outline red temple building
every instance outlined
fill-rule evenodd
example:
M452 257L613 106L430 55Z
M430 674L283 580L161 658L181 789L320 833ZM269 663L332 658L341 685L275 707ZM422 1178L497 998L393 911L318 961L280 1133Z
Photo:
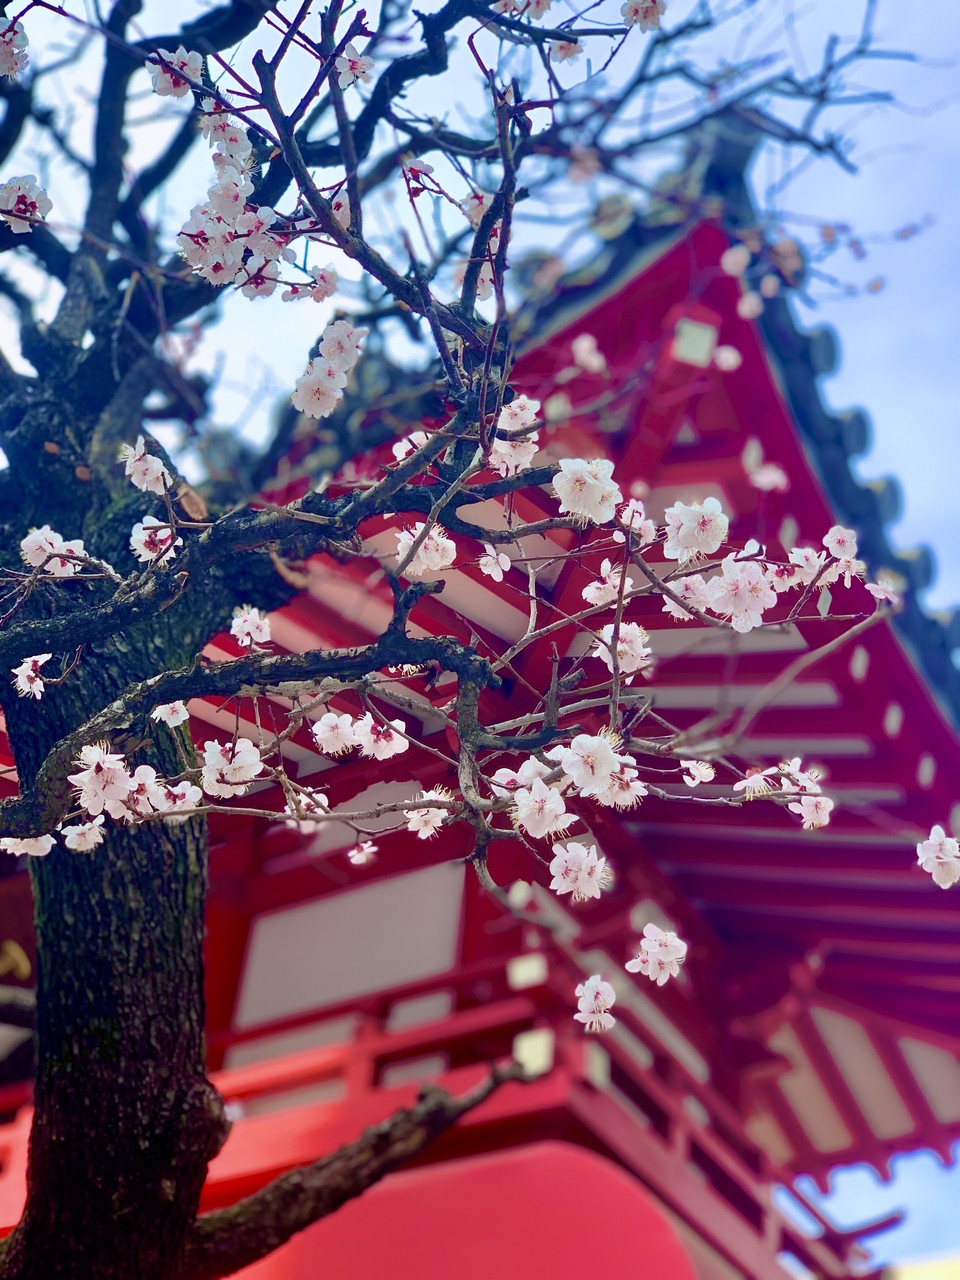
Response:
M343 855L355 834L336 823L307 838L277 822L231 815L213 822L208 958L210 1064L237 1122L207 1181L205 1207L229 1205L279 1172L328 1152L412 1100L424 1079L464 1092L511 1052L540 1075L532 1085L507 1084L424 1157L242 1275L253 1280L312 1280L318 1269L353 1280L604 1276L604 1280L766 1280L801 1275L837 1279L864 1273L857 1242L892 1220L843 1233L809 1210L804 1230L778 1209L773 1190L862 1161L885 1173L894 1154L929 1147L946 1160L960 1131L960 902L917 868L913 846L936 823L956 822L960 677L950 658L960 636L955 620L927 616L915 599L933 573L928 553L893 553L883 531L897 504L893 484L860 485L849 460L868 443L864 414L830 415L817 388L838 357L830 331L800 332L780 298L756 322L737 315L742 284L718 268L730 234L707 217L691 228L651 217L618 228L599 256L536 309L513 386L544 402L559 389L576 335L593 333L614 378L637 389L614 421L587 407L597 394L589 374L562 386L573 406L547 447L579 456L610 455L623 492L639 481L655 520L670 503L718 496L732 514L731 537L783 548L816 544L835 522L855 527L872 571L896 571L908 586L904 613L810 664L803 659L849 625L816 615L742 636L674 622L654 603L641 615L658 662L648 691L655 711L677 727L693 726L717 708L751 714L739 755L763 767L795 755L823 766L836 808L828 828L807 832L771 804L723 812L646 798L637 809L591 820L593 835L617 868L615 886L599 902L565 907L512 845L490 848L490 872L526 910L520 920L499 906L464 863L469 831L452 828L425 842L383 820L376 863L353 867ZM282 651L370 642L390 619L390 595L364 565L316 558L309 589L273 618L273 638ZM516 638L525 628L522 574L495 585L475 569L479 546L413 614L412 632ZM284 744L289 766L338 802L395 802L446 779L442 760L414 749L378 765L321 758L304 735ZM21 1208L30 1093L16 1081L2 1088L0 1226L13 1226ZM662 988L622 970L646 921L671 922L691 944L682 978ZM604 1037L587 1037L572 1019L574 986L590 973L618 974L617 1026ZM28 879L13 866L0 884L0 935L31 953ZM445 730L433 709L450 691L414 677L397 686L419 738L443 744ZM697 177L702 189L744 208L744 158L725 144ZM577 602L594 566L571 553L549 587L556 602ZM196 739L234 733L236 708L191 704ZM747 472L760 455L789 474L789 491L761 493ZM523 679L543 688L551 655L545 643L520 658ZM14 1064L27 1032L0 1027L0 1050ZM711 359L718 343L738 349L742 366L722 374ZM565 658L584 643L574 629L551 637ZM755 707L759 693L790 667L794 677ZM519 707L522 689L496 695ZM872 604L853 587L856 611Z

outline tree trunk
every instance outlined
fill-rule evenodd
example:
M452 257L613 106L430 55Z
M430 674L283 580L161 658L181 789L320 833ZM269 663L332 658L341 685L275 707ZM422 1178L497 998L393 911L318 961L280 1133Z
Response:
M222 1144L227 1130L220 1099L204 1076L202 943L206 868L206 823L199 818L175 827L157 821L133 827L107 819L105 842L91 854L71 853L59 844L47 858L32 860L38 952L36 1111L30 1140L27 1208L0 1269L0 1275L21 1280L169 1280L196 1212L208 1162ZM155 634L130 637L131 648L112 642L99 653L87 653L64 686L48 691L41 707L5 698L20 774L27 783L54 742L121 690L185 656L163 627L166 643ZM130 763L151 763L162 773L180 773L188 733L159 727Z

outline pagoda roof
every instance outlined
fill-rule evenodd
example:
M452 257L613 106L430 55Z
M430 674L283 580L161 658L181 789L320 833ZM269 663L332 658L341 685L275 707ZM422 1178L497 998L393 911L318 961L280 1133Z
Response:
M808 329L798 324L796 303L785 290L767 301L757 324L764 340L767 359L837 521L857 528L861 554L874 574L889 571L905 583L904 607L893 622L929 686L943 704L954 724L960 728L960 672L952 657L960 645L960 607L932 611L924 606L921 593L933 582L937 568L933 551L923 544L907 549L895 549L890 529L902 512L902 492L897 478L889 476L863 482L856 476L855 459L869 449L873 430L868 411L859 406L837 413L824 402L819 382L839 366L841 345L834 327L822 324ZM537 346L544 327L567 323L575 312L590 309L605 293L619 288L674 241L693 208L709 210L714 203L725 225L752 231L763 222L754 205L748 175L754 156L766 136L742 114L726 110L695 132L681 173L668 175L651 210L610 219L615 234L580 269L565 277L547 298L529 308L525 325L528 342Z
M690 728L720 705L750 717L737 755L764 767L792 754L822 765L837 808L828 829L804 833L780 808L756 804L723 813L647 798L636 811L589 825L620 873L614 892L576 912L580 952L595 966L620 967L635 943L645 909L668 917L690 938L689 980L638 998L636 1018L661 1018L691 1064L704 1063L714 1086L746 1116L749 1135L782 1176L805 1172L822 1181L834 1165L864 1160L884 1171L895 1152L929 1146L946 1157L960 1129L960 1067L955 999L960 977L957 900L916 867L913 844L951 813L960 746L939 688L934 693L902 632L884 624L810 662L815 648L838 638L846 625L823 618L816 607L792 624L740 636L679 624L639 602L634 616L648 628L658 663L649 691L655 711L679 728ZM825 456L813 431L798 431L782 353L771 352L766 330L736 314L741 285L717 268L728 238L717 223L641 243L606 275L562 288L517 367L514 387L544 401L569 362L570 343L580 333L593 332L616 380L634 386L614 415L576 407L596 399L596 386L579 378L569 421L553 433L547 449L611 455L625 492L635 479L648 485L647 510L659 520L666 505L716 494L732 513L731 536L776 545L815 544L837 519L850 520L870 547L871 529L837 508L821 476ZM211 965L225 985L211 1006L227 1023L249 977L237 974L237 957L263 948L216 942L216 889L244 877L247 917L293 911L297 904L469 853L462 833L450 830L426 846L401 831L381 835L378 866L320 875L296 836L279 825L229 822L215 860ZM390 614L388 592L359 567L317 558L311 591L275 616L274 637L282 648L361 643L379 633ZM418 604L413 629L503 643L523 621L518 570L497 588L477 572L464 546L462 566L445 574L444 591ZM446 780L445 767L413 750L379 766L376 795L394 799ZM677 336L691 327L741 351L742 368L722 375L709 361L680 359ZM577 600L599 565L585 535L550 588L554 603ZM315 776L334 802L373 795L368 765L344 761ZM757 447L791 476L790 492L759 494L748 480L743 451ZM512 847L493 845L489 865L499 884L534 874ZM530 687L545 687L550 647L534 645L516 664ZM416 678L402 682L404 698L420 700L428 734L431 702L450 694ZM490 948L489 912L465 937L477 957ZM584 641L572 631L552 636L562 655L578 656ZM850 612L869 613L873 600L856 584L847 596ZM764 702L763 691L794 662L797 677ZM333 855L353 839L344 831L313 845ZM193 708L209 726L226 713ZM792 330L808 352L823 341ZM527 515L549 513L535 492ZM574 548L573 535L559 532L554 546ZM906 573L913 560L884 562ZM523 696L518 685L507 696L514 707Z
M794 754L823 765L837 807L829 828L804 833L782 809L757 803L722 813L653 799L615 819L590 820L594 835L619 871L613 892L575 912L575 952L593 965L619 970L651 913L673 921L691 942L685 981L636 993L625 1005L624 1032L656 1037L695 1082L746 1118L747 1134L777 1177L807 1172L821 1181L835 1165L864 1160L885 1171L893 1154L926 1145L946 1157L960 1130L960 1030L955 1009L960 977L959 898L938 888L916 867L912 844L952 814L954 780L960 773L960 686L950 658L956 624L925 613L916 596L932 574L930 553L894 554L886 534L895 489L859 485L849 465L869 431L863 414L832 415L821 402L817 381L837 356L828 330L800 331L786 303L775 302L758 324L736 314L741 285L718 269L728 238L718 222L705 220L690 230L645 221L623 229L591 264L560 283L549 303L527 309L527 342L512 385L542 401L556 390L577 334L593 333L623 394L613 411L590 407L602 385L585 376L563 384L572 401L569 421L549 436L548 450L611 456L621 488L642 482L654 519L673 501L721 496L736 541L754 538L774 547L813 544L837 521L854 526L872 569L895 569L911 584L897 627L878 626L805 666L817 646L838 638L845 625L822 618L815 607L793 623L743 636L673 622L647 602L630 605L650 633L658 667L648 689L656 712L678 728L693 728L720 705L746 723L738 755L764 767ZM269 919L283 928L304 907L468 854L465 833L445 829L430 843L385 830L376 866L355 869L337 855L355 840L347 827L306 842L279 822L229 815L215 820L208 952L212 1041L227 1046L236 1033L285 1034L341 1006L320 997L274 1014L241 1015L253 984L292 983L289 972L271 970L257 931ZM273 636L279 650L366 643L380 633L390 616L389 591L365 566L320 556L311 563L311 588L274 617ZM497 588L475 570L479 543L413 615L413 629L501 643L524 625L525 575L514 569ZM380 765L374 780L365 761L321 761L304 732L283 744L288 763L338 803L358 796L401 798L447 779L437 755L413 750ZM529 945L515 930L490 933L498 910L469 880L462 890L458 966ZM552 533L553 550L571 550L549 591L555 604L577 600L599 565L588 538ZM418 706L425 741L445 742L433 705L449 695L450 685L413 676L396 684L406 706ZM712 152L702 189L745 199L746 144L737 164L723 155L729 139ZM743 453L756 448L790 475L790 492L761 494L749 483ZM196 739L235 732L238 706L195 701L190 707ZM534 873L507 842L490 849L490 870L501 885ZM532 688L542 688L549 668L549 644L532 646L519 665ZM701 351L702 342L734 345L744 357L740 369L723 375ZM25 877L0 882L0 915L7 900L26 913ZM582 653L582 637L573 630L552 636L564 658ZM797 677L764 700L764 690L793 663ZM867 611L873 600L855 585L850 611ZM505 706L523 703L519 685L505 693ZM390 531L385 524L364 531L373 543ZM256 803L283 803L260 791Z

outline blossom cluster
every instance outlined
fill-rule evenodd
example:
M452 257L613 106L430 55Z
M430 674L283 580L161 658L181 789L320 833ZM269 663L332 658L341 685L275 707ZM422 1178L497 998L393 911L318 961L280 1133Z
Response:
M384 760L407 750L409 745L405 723L401 718L386 722L378 719L370 712L356 718L348 714L329 711L323 714L311 726L311 731L319 750L325 755L338 756L358 747L362 757Z
M495 435L491 445L488 459L491 469L504 477L515 475L529 467L537 451L538 432L530 430L540 410L540 403L520 394L510 404L503 407L497 418Z
M368 332L366 328L354 326L345 318L327 324L318 346L318 355L309 362L303 375L298 379L291 399L294 407L307 416L318 419L329 416L335 409L342 397L349 373L358 362L362 342Z
M201 801L201 790L189 782L169 782L159 777L152 766L140 765L131 772L122 756L109 750L108 744L101 742L82 747L76 762L83 767L76 773L67 776L76 791L78 805L91 819L102 819L94 825L99 833L104 813L117 820L135 822L154 814L161 814L169 820L184 820Z
M21 557L28 566L39 568L55 577L72 577L79 571L86 556L83 541L79 539L66 540L47 524L31 530L20 542Z
M644 926L643 935L637 955L624 966L628 972L642 974L661 987L672 977L678 977L688 949L687 943L679 938L675 932L663 929L651 922ZM612 984L606 981L598 974L594 974L576 987L575 993L578 1003L578 1012L573 1015L575 1020L583 1024L588 1033L597 1033L613 1029L617 1020L610 1011L616 1002L616 993Z
M927 839L917 844L918 865L931 876L935 884L942 888L949 888L960 880L960 843L955 837L947 837L942 826L934 825Z
M15 20L0 28L0 77L15 79L21 75L28 65L29 57L27 50L28 41L22 22Z
M634 758L617 750L621 743L616 735L603 731L594 735L583 733L574 736L567 746L557 745L544 753L544 761L530 755L516 770L501 766L490 778L490 787L496 796L511 799L511 817L516 827L535 840L566 832L574 817L566 808L566 794L577 795L605 807L620 809L634 807L648 792L640 779ZM600 891L581 892L575 885L603 885L603 864L581 884L572 872L564 874L554 887L558 893L573 892L575 899L598 896ZM595 865L584 846L569 845L570 854L554 845L554 855L574 860L582 854L589 869Z
M428 530L424 522L413 524L412 529L399 531L396 536L398 563L404 576L412 580L419 580L429 573L442 571L454 563L457 551L455 543L439 525L431 525ZM422 540L414 552L413 547L422 536Z
M0 219L8 225L14 234L25 234L31 231L37 223L43 221L52 208L52 202L46 192L39 187L35 176L31 174L12 178L0 185Z
M669 584L671 595L664 598L663 611L679 621L689 621L699 613L711 613L725 620L736 632L745 633L763 625L764 613L776 605L778 596L791 589L826 588L841 581L848 589L854 579L862 578L866 566L857 557L857 538L853 531L834 525L822 539L823 550L798 546L788 550L786 563L768 560L757 543L750 544L740 552L730 552L720 561L719 572L708 578L692 572ZM728 520L716 499L708 498L703 503L675 504L665 514L667 535L662 550L667 559L676 559L680 566L691 565L719 550L728 537ZM878 598L896 602L895 592L886 585L868 584L868 590Z
M285 226L269 206L254 207L247 202L254 189L250 176L253 165L253 147L245 127L234 121L222 99L207 97L202 100L201 130L212 146L215 176L205 202L195 206L177 238L178 250L195 272L211 284L219 286L235 283L247 298L270 296L280 283L280 264L296 260L289 242L298 229ZM336 284L335 272L330 275L320 272L312 285L296 289L290 297L329 295ZM181 96L178 86L188 93L190 87L161 68L155 68L156 92ZM169 56L193 80L199 79L199 54L187 54L182 49Z

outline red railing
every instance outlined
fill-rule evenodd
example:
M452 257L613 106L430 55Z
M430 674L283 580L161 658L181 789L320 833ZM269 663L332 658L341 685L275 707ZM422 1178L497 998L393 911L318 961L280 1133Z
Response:
M569 993L584 974L573 945L550 935L540 951L510 961L494 960L218 1037L220 1048L248 1045L269 1036L322 1025L349 1012L357 1015L350 1041L274 1056L213 1075L235 1121L229 1141L211 1167L203 1208L231 1204L283 1170L318 1158L415 1099L419 1081L431 1077L453 1092L465 1091L484 1076L490 1061L515 1053L545 1069L532 1085L507 1085L464 1121L433 1157L444 1158L538 1137L579 1137L632 1171L710 1248L753 1280L787 1275L776 1258L787 1253L818 1275L836 1280L853 1275L854 1233L837 1231L805 1204L820 1224L821 1235L811 1239L780 1213L771 1200L777 1173L749 1139L734 1108L677 1058L638 1013L625 1006L615 1033L605 1038L585 1037L570 1017ZM24 1193L25 1155L30 1116L23 1087L0 1090L0 1107L21 1108L14 1121L0 1128L0 1223L8 1230L19 1216ZM410 999L443 992L449 996L450 1013L433 1021L390 1029L391 1021ZM488 984L494 996L482 1005L471 999L479 979Z

